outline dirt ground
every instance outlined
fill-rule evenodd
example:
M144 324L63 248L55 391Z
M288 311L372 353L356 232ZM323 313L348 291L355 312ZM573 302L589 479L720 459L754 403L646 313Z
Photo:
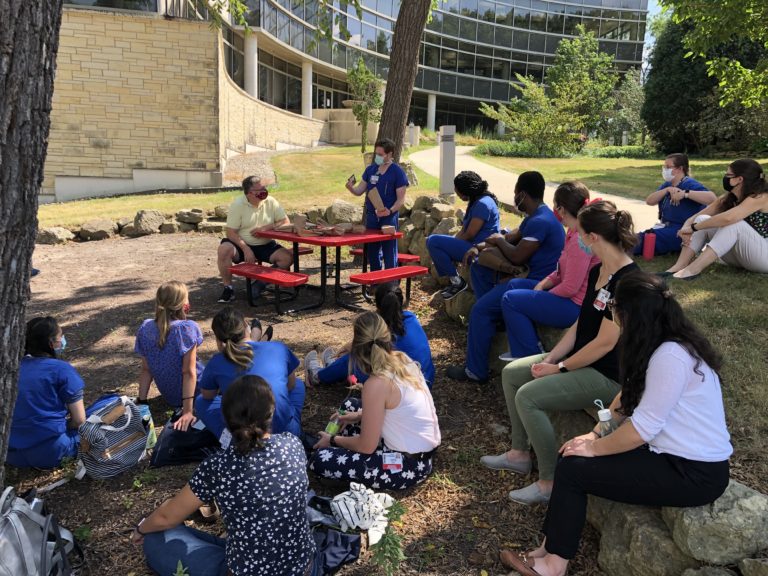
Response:
M404 539L406 557L399 574L478 575L483 569L490 575L508 572L496 561L500 547L527 548L536 545L545 507L522 507L507 501L506 491L526 485L530 479L484 469L479 463L479 456L505 450L507 418L498 377L485 387L454 383L444 378L446 365L463 360L466 332L444 314L428 305L430 293L417 281L410 308L419 316L430 339L438 376L433 390L443 436L433 476L424 485L397 495L408 509L399 531ZM205 362L216 351L210 321L221 305L216 303L220 290L215 263L216 236L196 234L177 234L36 247L33 264L43 272L31 281L31 300L27 315L55 315L63 325L68 341L66 356L86 380L86 403L112 390L135 396L140 363L133 353L134 335L142 320L152 316L154 292L161 282L173 279L185 282L190 290L191 318L199 323L206 338L199 355ZM150 470L136 469L109 481L75 480L49 494L46 500L63 525L74 531L84 544L88 574L148 575L141 551L127 541L133 524L184 485L194 465ZM352 312L327 308L295 317L275 315L273 307L250 308L245 301L244 282L238 282L236 306L250 318L256 313L265 324L274 324L275 335L301 357L315 346L340 345L351 336ZM303 419L305 429L312 432L323 428L332 409L345 395L343 388L309 389ZM578 559L572 564L571 575L600 575L596 562L596 532L587 527ZM22 489L44 485L63 476L65 472L20 471L9 467L7 481ZM357 563L340 574L359 575L375 573L365 552ZM165 421L167 407L159 397L150 402L156 425ZM317 271L318 257L302 257L303 268ZM312 477L311 484L319 493L331 493ZM224 526L216 524L205 529L221 532Z

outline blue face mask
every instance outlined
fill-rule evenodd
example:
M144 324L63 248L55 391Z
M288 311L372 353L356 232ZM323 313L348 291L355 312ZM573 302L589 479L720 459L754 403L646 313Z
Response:
M380 155L375 155L374 160L374 161L377 166L381 166L384 162L384 156Z
M58 355L60 355L65 349L67 345L66 336L62 335L60 343L60 347L54 349L54 352Z
M586 254L591 256L593 253L592 247L585 244L582 239L580 234L579 236L578 234L577 241L578 239L578 244L581 250Z

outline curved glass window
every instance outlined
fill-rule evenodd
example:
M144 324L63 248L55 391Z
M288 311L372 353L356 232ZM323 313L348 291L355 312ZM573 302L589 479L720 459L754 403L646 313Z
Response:
M66 0L63 4L93 7L98 7L119 9L149 12L157 12L157 0Z

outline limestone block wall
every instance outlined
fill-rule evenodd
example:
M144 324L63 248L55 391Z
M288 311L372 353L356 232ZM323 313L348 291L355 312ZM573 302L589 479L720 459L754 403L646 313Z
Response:
M321 120L307 118L265 103L249 95L231 80L224 67L224 59L219 58L219 107L220 161L223 165L226 160L227 150L246 153L246 146L270 149L282 149L292 147L311 147L328 140L328 131L327 124ZM219 49L222 54L223 48L220 42Z
M208 173L219 171L218 72L218 32L210 30L207 23L163 19L156 14L126 13L65 8L62 21L43 194L52 194L57 187L56 178L61 177L72 184L92 182L89 178L98 178L114 192L135 192L134 171L172 170L178 180L206 180ZM201 179L193 175L197 171L207 175Z

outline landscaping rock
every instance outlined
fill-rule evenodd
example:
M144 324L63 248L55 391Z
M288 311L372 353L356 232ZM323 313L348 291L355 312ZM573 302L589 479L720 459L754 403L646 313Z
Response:
M683 572L681 576L736 576L736 573L726 568L710 566L705 566L698 569L688 569Z
M129 224L133 224L134 223L134 219L129 217L122 217L117 220L118 231L122 230L123 227Z
M194 209L187 209L181 210L176 213L176 220L181 223L197 224L203 221L205 217L205 215L202 209L192 208Z
M184 222L179 222L179 232L185 233L188 232L197 231L198 227L197 228L197 224L193 224Z
M214 208L214 214L216 218L226 220L228 216L228 212L229 206L225 205L219 205Z
M88 241L93 240L102 240L113 236L117 231L117 226L115 222L107 219L97 219L86 222L82 226L79 234L81 239Z
M675 542L684 552L701 561L713 564L733 564L744 558L752 557L768 548L768 497L732 479L723 495L710 505L692 508L664 508L662 512L664 520L671 531Z
M158 233L160 226L165 222L165 218L163 214L156 210L141 210L136 215L133 222L136 235L146 235Z
M406 196L403 206L400 207L399 212L400 216L405 217L409 217L413 208L414 202L410 196Z
M430 213L431 218L438 222L439 222L445 218L454 217L455 215L455 208L451 205L439 203L432 206Z
M400 226L400 231L404 235L398 239L398 251L401 253L409 253L410 240L412 239L413 233L415 231L415 227L411 223L407 223Z
M324 218L326 209L319 207L314 207L306 212L307 220L312 223L317 223L318 219Z
M137 236L135 229L134 223L125 224L120 231L120 235L126 237L133 237Z
M464 216L465 218L465 213L464 209L458 208L460 209L456 209L455 213L456 217L459 222L463 222Z
M452 235L456 233L452 231L457 227L457 222L455 217L448 217L441 220L432 231L432 234Z
M219 222L203 221L197 225L197 230L201 232L208 233L221 233L225 231L226 225L225 223Z
M165 222L160 226L159 230L161 234L168 234L175 233L179 231L179 224L173 221Z
M420 257L420 265L427 267L431 266L432 262L431 256L430 256L426 246L426 239L422 231L416 229L409 245L409 253L421 256Z
M39 229L37 234L36 243L41 244L62 244L74 239L75 235L68 229L61 227L51 227L49 228L45 228Z
M445 310L449 317L460 322L464 325L468 325L471 310L475 303L475 294L467 289L450 300L445 301Z
M428 196L420 196L415 199L412 210L420 210L424 211L429 212L434 205L440 203L440 199L436 197Z
M428 236L432 234L434 229L439 223L439 222L430 217L426 219L425 224L424 233L425 231L425 236Z
M333 225L341 223L351 223L355 224L360 222L363 216L363 207L337 198L330 207L326 210L325 219L328 223Z
M738 563L739 568L743 576L768 576L768 559L764 558L758 559L747 558Z
M422 210L418 210L414 209L411 213L410 219L412 224L419 230L424 230L426 221L428 217L428 212Z

